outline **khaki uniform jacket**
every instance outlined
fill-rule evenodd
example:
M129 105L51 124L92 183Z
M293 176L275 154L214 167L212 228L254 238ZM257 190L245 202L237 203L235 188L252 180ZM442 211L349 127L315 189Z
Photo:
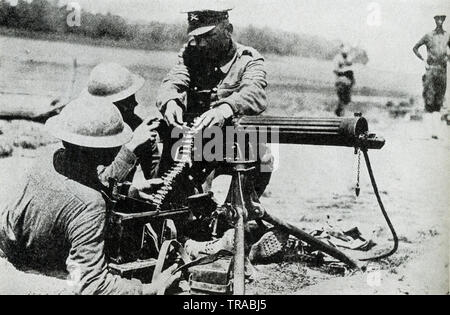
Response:
M209 64L199 55L194 42L190 41L180 52L178 62L163 81L157 100L157 107L163 114L168 101L175 100L187 113L196 112L188 101L189 93L212 90L214 95L208 108L204 108L203 112L207 110L227 103L232 109L235 116L244 115L257 115L265 111L267 107L267 99L265 90L267 86L264 58L254 49L233 42L233 53L229 62L222 66Z
M77 159L62 148L53 154L48 154L38 160L35 166L24 182L18 183L16 193L4 207L0 207L0 248L11 262L18 267L31 269L45 273L68 272L76 294L142 294L143 286L140 281L124 279L109 273L104 251L105 244L106 204L101 192L102 186L98 178L97 169L88 165L77 163ZM122 150L114 162L114 167L109 171L119 176L125 176L135 160L126 150Z

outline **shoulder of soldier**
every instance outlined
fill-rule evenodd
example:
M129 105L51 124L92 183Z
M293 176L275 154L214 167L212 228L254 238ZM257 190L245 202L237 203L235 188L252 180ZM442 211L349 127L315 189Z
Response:
M50 147L36 162L36 168L29 174L29 178L34 181L39 192L46 195L48 199L57 200L59 205L70 204L72 208L83 209L91 208L102 213L106 210L106 204L101 192L85 185L75 180L71 179L60 173L57 169L64 159L64 149L59 148L55 151Z
M241 57L246 56L250 57L254 60L263 60L264 62L264 57L254 48L249 46L241 45L243 44L236 43L238 56Z
M418 41L416 45L428 45L428 44L433 37L433 31L428 33L427 33L421 37L419 41Z
M422 40L427 40L433 38L434 34L435 36L434 31L433 31L426 33L422 38Z

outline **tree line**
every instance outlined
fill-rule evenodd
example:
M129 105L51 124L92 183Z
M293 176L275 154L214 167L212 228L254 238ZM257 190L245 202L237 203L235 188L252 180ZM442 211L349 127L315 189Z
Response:
M156 22L132 23L117 15L107 14L94 14L83 10L80 15L81 19L78 26L71 26L66 22L69 12L66 6L60 6L57 0L20 0L14 5L5 0L0 0L0 27L22 31L22 35L33 37L39 34L47 34L46 39L60 39L67 35L74 35L79 39L85 38L94 40L103 39L114 41L114 46L153 50L178 50L187 40L186 27L185 23L171 24ZM266 28L258 28L251 25L238 30L235 35L236 39L242 44L251 46L266 54L288 55L330 60L337 54L339 47L339 41L331 41L318 37L287 32ZM354 54L357 62L366 64L369 60L365 51L359 48L354 48ZM68 36L67 39L74 40L74 36Z

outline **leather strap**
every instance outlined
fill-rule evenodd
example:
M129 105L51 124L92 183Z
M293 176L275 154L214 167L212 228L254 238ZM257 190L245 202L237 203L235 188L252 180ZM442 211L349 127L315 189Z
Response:
M174 240L166 241L162 244L154 271L152 279L152 282L156 281L159 277L162 274L167 255L172 247L180 256L180 257L185 264L190 262L190 259L186 253L183 246L178 241ZM165 295L165 286L158 291L158 295Z
M179 272L184 272L191 268L195 266L204 265L214 262L224 257L234 256L233 253L225 250L222 250L215 254L206 256L198 259L192 262L185 251L183 246L179 242L175 240L170 240L172 241L167 241L162 244L156 265L153 274L152 281L156 281L161 274L162 274L167 255L168 255L171 248L177 251L181 258L185 265L183 265L174 270L172 274L175 274ZM165 295L165 286L158 291L158 295Z
M218 253L206 256L193 261L185 264L186 265L181 266L178 268L173 272L174 274L181 271L182 272L186 271L190 268L197 266L209 264L214 262L222 258L226 257L233 256L233 253L226 250L222 250L218 252Z

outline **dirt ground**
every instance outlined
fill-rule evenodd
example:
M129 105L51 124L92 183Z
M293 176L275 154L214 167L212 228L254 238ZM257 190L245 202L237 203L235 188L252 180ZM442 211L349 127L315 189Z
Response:
M366 266L368 271L336 276L300 262L256 266L255 281L246 286L249 294L449 294L449 180L449 128L443 124L441 140L429 140L422 122L410 120L408 116L403 119L392 119L384 106L389 99L397 103L412 96L416 108L420 109L420 76L381 73L369 68L357 70L358 83L353 105L349 107L349 113L360 111L369 119L371 130L387 139L384 150L369 152L383 200L399 235L400 245L398 252L390 258ZM367 253L351 252L352 257L365 257L389 250L392 245L392 238L380 212L364 164L361 174L361 196L357 199L354 192L356 177L356 158L352 149L308 146L280 146L271 148L277 158L278 166L262 201L270 212L309 232L332 225L343 230L358 227L365 237L376 242L377 246ZM154 95L161 79L175 60L175 54L80 46L5 38L0 38L3 48L1 58L0 92L10 95L22 93L52 97L66 91L72 76L72 57L78 56L78 73L74 89L80 91L92 66L105 59L123 63L146 77L148 83L139 99L145 104L154 104ZM331 116L335 105L330 63L293 58L268 57L270 109L267 114L291 116ZM31 166L34 158L47 148L40 147L52 142L38 124L0 121L0 140L14 148L12 156L0 159L0 205L5 199L14 184ZM17 271L4 260L0 260L0 294L70 294L70 288L65 281ZM227 178L217 179L214 185L216 196L223 199ZM151 106L142 106L141 113L154 114L156 110Z
M447 294L449 290L448 249L448 223L449 185L448 181L449 155L448 128L443 124L443 132L447 133L447 138L439 140L426 139L422 123L390 120L388 124L374 124L375 131L387 138L387 145L383 150L371 153L372 162L385 205L399 234L400 242L399 251L389 259L367 265L369 271L352 273L345 276L335 276L316 268L312 268L300 262L256 266L255 281L247 286L248 294ZM328 224L344 229L357 226L366 238L372 238L378 245L369 253L351 252L352 257L365 257L388 250L391 245L392 239L380 213L366 173L363 169L361 181L362 193L358 199L354 194L356 159L351 149L304 146L279 146L279 164L263 202L270 212L308 231L323 228ZM71 292L64 281L16 271L4 261L0 261L0 293L41 294L62 294ZM8 194L8 179L17 179L32 165L32 161L43 149L37 150L18 150L12 158L0 159L0 201ZM213 186L219 200L224 195L227 179L220 177Z
M317 269L306 267L301 263L260 266L256 281L250 287L250 292L257 294L267 293L278 294L282 292L290 294L445 294L449 292L448 250L449 186L448 178L449 154L448 130L443 129L447 134L446 140L434 141L426 139L421 122L391 121L389 125L376 124L374 131L386 137L387 145L383 150L371 153L372 164L385 205L397 230L400 241L399 250L394 256L376 263L363 264L369 271L336 278ZM366 171L362 171L362 192L359 198L355 197L355 159L352 150L339 148L282 147L280 151L280 165L272 180L267 196L263 201L269 211L308 231L327 227L326 222L332 226L347 229L357 226L366 238L374 240L378 245L367 253L349 252L352 257L369 257L389 250L392 246L392 238L380 212Z

